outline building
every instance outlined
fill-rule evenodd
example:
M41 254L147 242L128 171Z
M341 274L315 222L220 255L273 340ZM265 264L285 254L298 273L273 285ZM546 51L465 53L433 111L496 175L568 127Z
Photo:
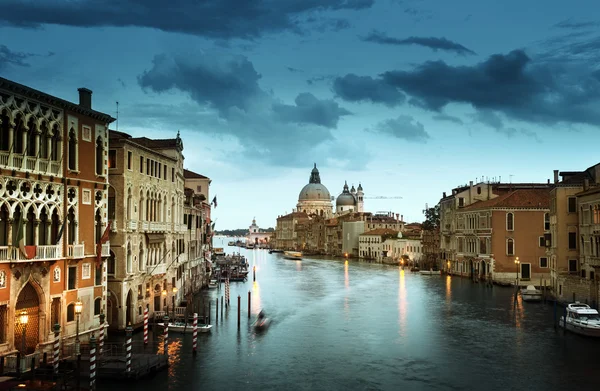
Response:
M319 170L317 169L316 162L313 169L312 169L308 184L303 187L299 194L296 210L307 214L314 214L328 218L332 216L332 209L331 196L328 190L321 182Z
M200 232L196 227L202 226L203 216L194 199L194 192L189 190L187 198L184 190L183 157L183 143L180 137L169 139L151 139L144 137L135 138L123 132L110 131L109 169L110 179L109 202L109 217L112 221L110 258L108 264L108 288L110 292L107 313L107 320L112 328L123 329L128 325L139 326L143 323L144 308L148 308L151 317L155 311L171 310L184 300L186 291L185 278L192 267L191 263L203 253L198 246Z
M262 231L256 223L256 219L254 218L250 227L249 228L248 233L246 237L246 242L251 243L255 245L265 245L269 244L272 233Z
M384 243L389 239L397 239L399 232L392 229L382 228L377 228L364 233L360 235L358 240L359 244L359 250L358 255L359 259L372 260L376 262L382 262L384 258L388 257L388 252L392 250L388 245L384 247Z
M423 258L422 267L427 268L432 268L441 270L447 267L442 263L442 259L440 255L440 234L439 227L435 227L434 229L426 230L422 230L422 236Z
M303 212L293 212L283 216L279 216L277 219L276 231L275 232L276 248L283 250L301 250L303 242L298 240L298 234L296 230L296 226L303 223L308 220L309 217L307 213Z
M400 231L395 238L391 237L384 241L382 245L382 250L384 251L385 255L382 260L383 263L396 264L411 266L422 267L423 253L423 246L419 237L404 236Z
M363 212L364 206L364 194L362 186L360 182L357 191L353 185L350 191L346 182L345 182L342 193L337 197L336 202L336 214L340 214L352 212Z
M85 88L79 88L79 103L73 103L0 77L0 347L0 354L4 355L18 351L24 354L50 349L54 340L53 326L59 324L65 347L74 344L75 340L86 339L100 328L100 314L105 311L106 297L105 259L110 243L106 243L108 180L108 126L115 118L92 109L92 91Z
M202 243L202 250L206 259L209 259L208 251L212 248L212 238L214 234L213 225L214 225L211 219L211 208L212 202L209 202L210 198L210 186L213 180L203 175L190 170L184 169L184 173L185 187L193 190L196 202L200 200L200 205L196 204L196 207L202 207L203 226L200 232ZM216 196L214 202L216 208Z

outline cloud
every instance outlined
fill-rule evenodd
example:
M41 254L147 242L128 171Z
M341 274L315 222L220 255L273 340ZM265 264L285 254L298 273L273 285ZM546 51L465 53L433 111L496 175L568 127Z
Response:
M375 30L368 34L367 36L362 38L364 41L390 45L417 45L427 47L435 51L440 50L454 52L460 55L475 55L476 53L462 45L444 38L428 37L416 37L414 36L402 39L391 37L384 33Z
M313 85L319 82L327 82L336 78L332 75L323 75L321 76L316 76L306 80L306 83L310 85Z
M378 133L391 135L397 138L412 142L424 143L430 138L429 134L425 131L423 124L415 120L410 116L402 115L397 118L385 120L375 125L372 131Z
M292 67L288 66L285 68L292 73L299 73L303 72L302 70Z
M26 60L35 55L33 54L13 51L4 45L0 45L0 71L4 70L10 66L25 67L29 67L30 65Z
M131 118L135 126L193 131L214 135L230 135L239 140L240 149L226 158L238 162L259 161L288 167L306 165L306 159L318 157L317 151L329 151L337 137L332 131L337 125L340 118L351 113L332 100L320 99L309 93L299 93L293 105L281 103L276 97L262 89L260 85L261 76L247 57L219 52L203 52L173 55L163 54L154 57L151 67L138 77L138 82L148 93L171 94L164 105L150 104L137 104L124 117ZM179 103L182 94L191 98L185 103ZM351 161L349 153L338 157L345 161ZM129 110L123 106L123 114Z
M335 79L333 85L333 89L337 96L347 101L355 102L364 101L370 101L374 103L381 103L391 107L401 104L405 101L405 95L399 91L396 87L390 85L379 79L374 79L369 76L358 76L354 74L349 74Z
M447 121L455 123L461 125L465 123L459 118L454 116L453 116L445 114L434 115L433 119L441 121Z
M299 32L299 25L302 18L309 14L319 14L326 11L361 10L372 7L375 0L250 0L246 1L232 0L174 0L166 7L164 1L154 0L124 0L120 1L108 0L70 1L40 0L35 1L3 0L0 21L20 27L38 27L44 25L60 25L80 27L112 26L121 27L136 26L214 38L235 38L252 39L267 33L286 31Z
M330 100L320 100L310 93L299 93L295 100L295 105L273 104L273 110L282 121L301 124L312 124L322 126L328 128L336 128L340 117L351 114L348 110L340 107L337 102Z
M555 28L570 29L575 30L591 28L597 27L600 23L595 21L575 22L571 19L567 19L560 22L554 25Z
M385 72L373 81L377 83L396 88L411 97L411 102L424 109L439 112L450 103L459 103L468 104L478 110L495 110L509 118L539 124L554 125L562 122L595 125L600 125L600 111L596 110L600 102L600 81L595 74L594 63L589 63L587 67L568 67L567 65L533 60L522 50L515 50L507 54L494 54L484 61L473 65L453 66L441 61L429 61L421 64L410 70L396 70ZM344 80L347 75L336 80Z

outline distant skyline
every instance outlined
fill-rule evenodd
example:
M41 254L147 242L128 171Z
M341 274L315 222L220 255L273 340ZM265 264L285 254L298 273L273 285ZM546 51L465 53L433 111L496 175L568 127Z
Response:
M323 183L336 198L345 183L364 186L365 197L404 197L400 199L365 199L365 211L389 211L402 214L407 222L422 222L425 204L436 205L443 192L468 182L501 177L504 182L545 182L555 169L566 171L582 170L598 162L596 150L600 120L600 20L597 1L526 3L518 1L464 0L453 2L426 0L177 0L173 2L89 0L80 2L49 0L28 1L4 0L0 20L0 76L76 103L78 87L93 89L93 108L116 117L116 101L119 105L118 129L137 137L172 138L180 131L184 144L185 167L212 178L210 199L217 195L218 206L213 212L217 230L248 227L255 216L260 227L274 227L277 216L291 212L315 162Z

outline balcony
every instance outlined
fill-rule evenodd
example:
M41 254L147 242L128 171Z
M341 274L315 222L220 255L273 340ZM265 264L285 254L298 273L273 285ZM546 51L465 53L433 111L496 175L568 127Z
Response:
M106 257L110 256L110 242L105 242L107 243L103 243L101 249L101 256Z
M165 274L167 268L165 263L159 263L161 264L153 265L146 265L146 272L151 275L153 276L163 274Z
M150 222L147 230L151 232L163 232L167 230L167 223L161 222Z
M141 222L141 230L144 231L148 231L149 227L149 223L148 221L145 221Z
M587 257L588 263L589 266L597 268L600 267L600 257L599 257L589 256L591 257Z
M30 262L36 260L56 260L62 258L62 247L59 245L43 245L36 247L36 256L31 259L27 259L18 247L10 246L0 246L0 261L23 262Z
M127 229L130 230L134 231L137 230L138 226L138 222L135 220L129 220L127 224Z
M68 246L68 255L66 255L70 258L83 258L84 256L84 244L82 243L83 244L69 245Z
M0 153L0 165L10 169L11 168L21 171L27 171L42 174L54 175L57 176L62 175L61 162L59 161L52 161L47 159L43 159L30 156L24 156L20 154L9 153L4 151Z

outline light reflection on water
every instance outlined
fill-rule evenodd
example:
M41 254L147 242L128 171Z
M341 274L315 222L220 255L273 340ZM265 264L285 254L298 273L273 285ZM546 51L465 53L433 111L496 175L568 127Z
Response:
M257 264L257 282L231 283L231 307L225 310L225 319L214 325L212 333L198 336L199 355L194 359L191 355L191 335L171 335L172 343L177 345L170 370L158 374L152 379L136 383L130 388L150 391L204 389L282 390L293 389L321 390L354 389L468 390L485 388L491 390L523 389L525 383L533 389L589 389L598 386L595 363L600 342L554 331L552 306L533 303L513 302L514 289L473 284L467 279L445 276L423 276L394 267L365 263L305 258L300 262L292 262L262 250L242 251ZM252 313L264 308L274 321L267 332L255 333L247 316L247 303L242 299L241 328L237 328L237 294L247 298L248 289L252 292ZM224 293L212 290L205 294L212 299ZM352 285L348 276L352 267ZM134 338L143 338L140 332Z

